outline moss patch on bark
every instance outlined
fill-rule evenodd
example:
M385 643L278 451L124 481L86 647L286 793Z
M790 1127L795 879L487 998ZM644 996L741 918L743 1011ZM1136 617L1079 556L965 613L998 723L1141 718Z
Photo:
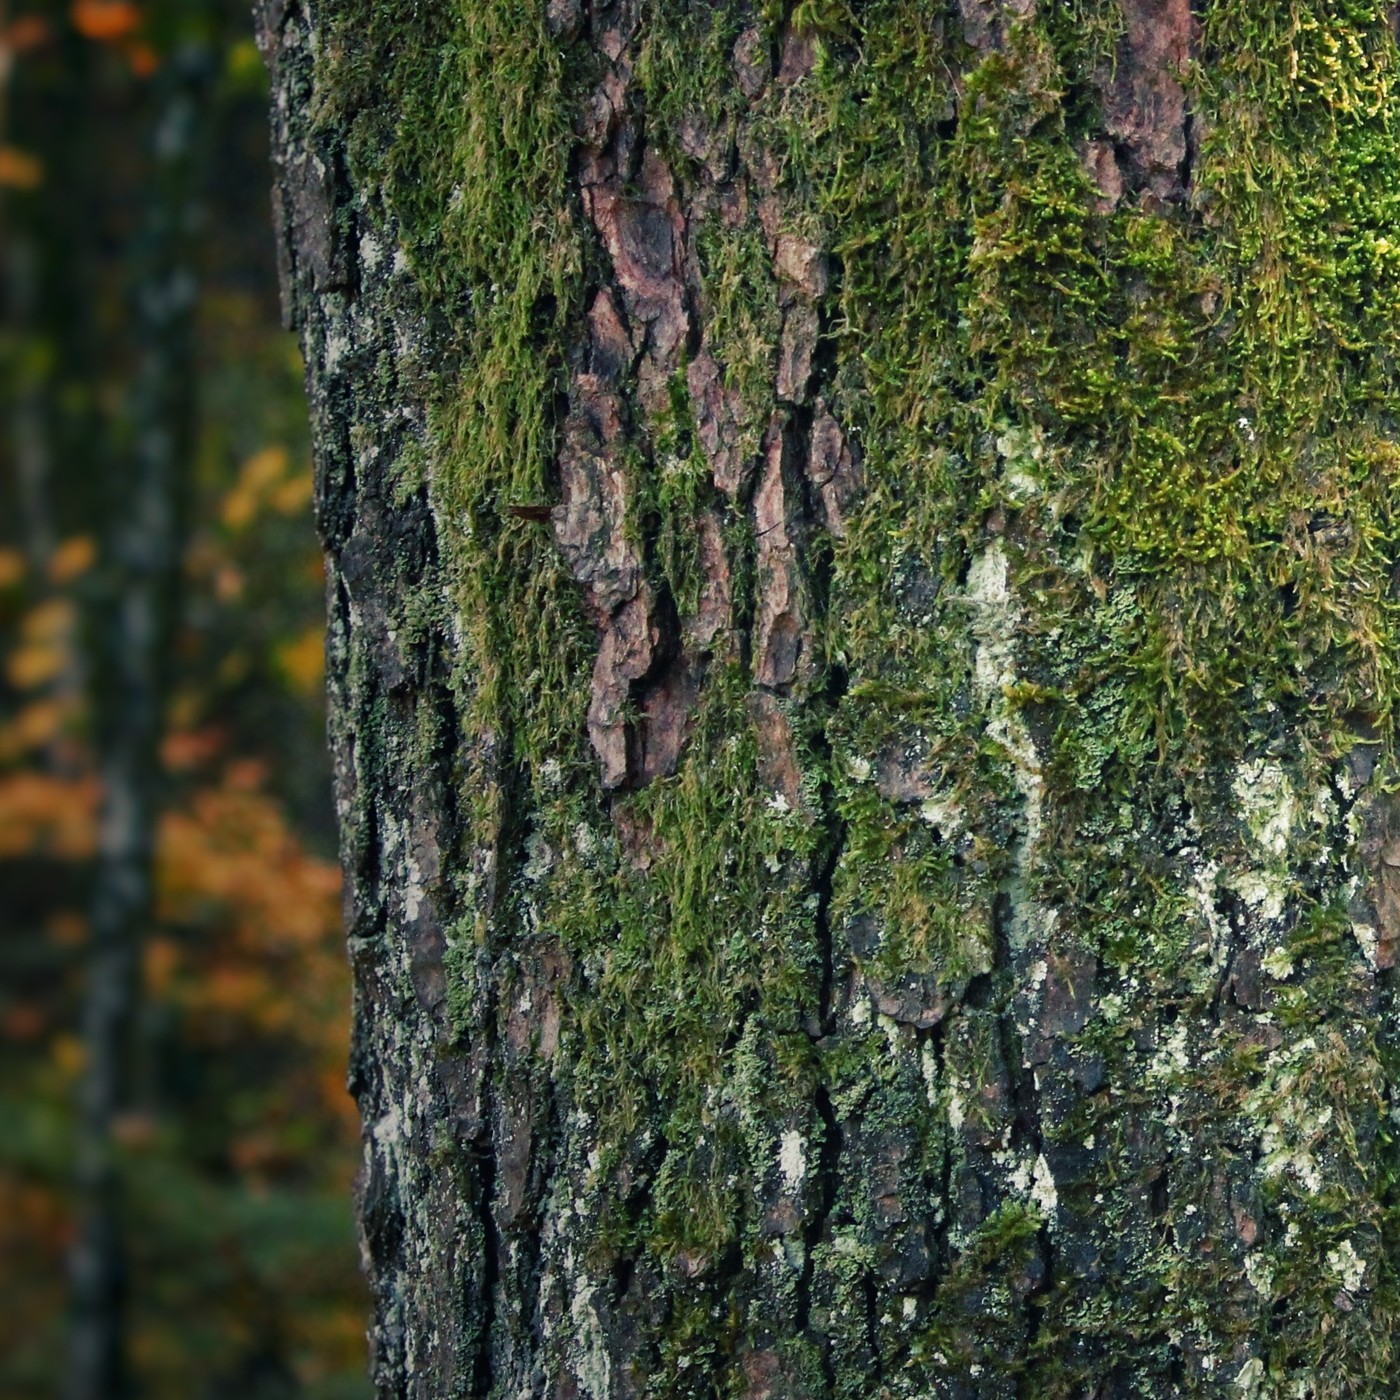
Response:
M1135 4L934 8L908 0L775 6L640 4L623 38L634 70L628 119L683 192L749 179L748 204L695 206L696 322L661 408L628 389L627 525L653 591L690 617L706 584L697 521L716 517L731 571L733 646L707 664L676 770L627 792L605 792L587 738L596 630L536 507L554 504L565 399L582 363L592 294L614 274L577 201L577 130L615 55L566 3L338 3L323 54L323 92L363 209L392 216L434 322L426 458L396 468L427 485L451 586L472 837L460 856L458 958L508 968L547 948L565 959L558 1050L541 1070L565 1105L538 1207L569 1222L548 1277L573 1322L544 1348L592 1394L624 1392L579 1360L603 1288L634 1327L599 1320L602 1354L632 1335L634 1383L646 1395L1074 1395L1093 1385L1176 1393L1380 1395L1391 1371L1397 1312L1392 991L1361 836L1391 801L1398 637L1395 360L1400 312L1400 172L1395 39L1385 5L1218 0L1185 24L1180 68L1151 47ZM859 458L864 488L838 527L817 516L798 553L811 599L812 668L788 684L757 687L753 636L763 549L748 488L728 495L710 477L687 368L704 342L733 397L738 458L763 454L788 310L780 238L829 254L813 381ZM1133 126L1132 111L1180 99L1179 130ZM765 745L783 724L796 787L774 780ZM631 1301L619 1277L641 1268L662 1300ZM487 1033L463 990L462 1033Z

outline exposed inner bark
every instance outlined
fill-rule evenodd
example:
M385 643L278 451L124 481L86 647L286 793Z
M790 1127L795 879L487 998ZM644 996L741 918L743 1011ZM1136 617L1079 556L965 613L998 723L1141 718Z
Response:
M375 1379L383 1395L869 1397L1377 1394L1395 1327L1392 991L1400 896L1392 800L1393 332L1387 172L1400 176L1385 96L1397 56L1388 13L1292 19L1268 5L972 3L942 15L913 2L760 14L745 4L370 5L267 6L291 303L307 350L330 581L333 711L357 996L353 1077L367 1127L361 1214L375 1299Z

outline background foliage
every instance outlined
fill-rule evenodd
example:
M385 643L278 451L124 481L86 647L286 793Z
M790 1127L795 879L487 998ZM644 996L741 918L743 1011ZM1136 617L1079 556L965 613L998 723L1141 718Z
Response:
M136 1056L139 1107L118 1123L128 1188L132 1355L138 1394L153 1397L363 1396L364 1302L356 1265L349 1194L358 1134L344 1082L348 996L323 738L321 563L310 520L311 483L299 354L279 323L267 200L265 80L242 2L80 0L0 10L0 303L0 379L7 395L0 446L0 1394L20 1400L58 1393L65 1359L65 1253L72 1231L70 1184L87 906L98 799L93 742L104 704L93 658L120 583L103 560L103 520L121 498L121 442L130 432L132 250L150 194L158 111L151 95L172 62L205 64L197 269L196 447L183 480L185 552L162 750L164 794L156 857L157 919L146 940Z

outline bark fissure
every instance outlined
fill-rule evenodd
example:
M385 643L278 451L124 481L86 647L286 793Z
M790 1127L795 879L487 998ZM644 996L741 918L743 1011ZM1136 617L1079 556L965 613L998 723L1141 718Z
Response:
M1396 1061L1384 1033L1400 918L1400 820L1384 791L1393 735L1393 429L1386 418L1400 277L1387 259L1400 152L1384 116L1396 51L1388 15L1111 0L1077 8L967 0L945 13L909 1L775 13L647 0L475 6L333 0L285 10L276 72L292 301L308 349L324 522L341 604L332 666L352 928L374 932L357 959L357 1086L368 1124L365 1229L379 1302L376 1373L384 1393L773 1399L1267 1393L1295 1377L1321 1396L1367 1395L1398 1305L1383 1267L1396 1161L1382 1134ZM422 655L444 657L451 703L429 702ZM426 499L436 554L396 529ZM450 1165L479 1143L491 1175Z

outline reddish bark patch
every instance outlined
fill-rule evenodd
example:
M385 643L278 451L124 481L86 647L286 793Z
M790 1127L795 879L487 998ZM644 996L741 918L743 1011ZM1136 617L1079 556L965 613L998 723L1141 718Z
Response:
M761 784L771 792L782 796L791 808L796 808L800 801L800 775L791 725L777 698L760 690L749 697L749 710L755 731L758 753L758 774Z
M638 596L622 605L605 626L594 669L587 723L590 740L600 760L602 785L610 790L626 784L632 769L628 730L629 708L633 684L640 681L651 668L657 639L651 622L649 590L641 589Z
M699 651L707 650L729 630L732 612L731 571L721 529L720 519L714 511L705 511L698 518L698 568L704 580L696 613L684 621L684 634L687 647Z
M777 397L780 401L799 405L805 403L819 331L817 310L810 300L798 296L784 311L776 386Z
M1098 197L1095 201L1096 212L1107 213L1116 208L1122 197L1124 188L1123 176L1111 142L1099 140L1085 142L1080 150L1081 161L1086 173L1098 192Z
M583 375L576 379L573 405L565 425L563 446L559 459L562 501L552 510L553 538L575 579L590 589L597 609L608 615L635 595L641 576L641 562L625 532L628 490L625 470L617 458L616 445L621 436L622 403L597 376Z
M1050 1058L1055 1042L1074 1035L1083 1029L1092 1013L1094 988L1097 974L1097 959L1091 954L1078 949L1047 954L1045 978L1040 987L1039 1003L1034 1016L1026 1050L1028 1062L1034 1064L1045 1062Z
M603 382L616 384L627 374L635 360L637 351L616 298L610 288L604 288L596 296L589 312L589 362L591 373Z
M754 677L757 684L771 689L786 686L798 678L800 666L810 659L811 646L803 584L791 522L792 504L790 486L788 422L784 414L775 414L765 439L763 471L754 498L754 518L758 541L758 594L754 636Z
M820 505L824 522L832 535L842 539L846 533L846 517L864 485L859 462L841 430L840 426L823 401L818 399L810 436L807 464L808 481Z
M772 74L772 58L768 41L758 26L748 28L739 36L732 53L732 64L741 89L749 100L753 101L760 97L767 86Z
M737 392L724 386L722 369L706 345L701 350L687 368L687 382L696 422L697 435L703 452L710 465L716 487L730 497L737 495L751 466L740 454L740 423L741 401Z
M1009 32L1017 22L1029 17L1035 10L1035 0L958 0L965 41L981 55L1004 50Z
M1373 794L1357 803L1361 829L1360 860L1367 877L1365 888L1352 899L1349 912L1354 923L1359 926L1369 925L1375 931L1376 945L1368 954L1376 970L1392 969L1400 962L1400 801L1390 795Z
M1161 201L1176 198L1183 192L1187 154L1187 99L1180 77L1190 57L1193 23L1189 0L1123 0L1124 28L1114 71L1103 83L1105 127L1115 142L1125 148L1133 182Z

